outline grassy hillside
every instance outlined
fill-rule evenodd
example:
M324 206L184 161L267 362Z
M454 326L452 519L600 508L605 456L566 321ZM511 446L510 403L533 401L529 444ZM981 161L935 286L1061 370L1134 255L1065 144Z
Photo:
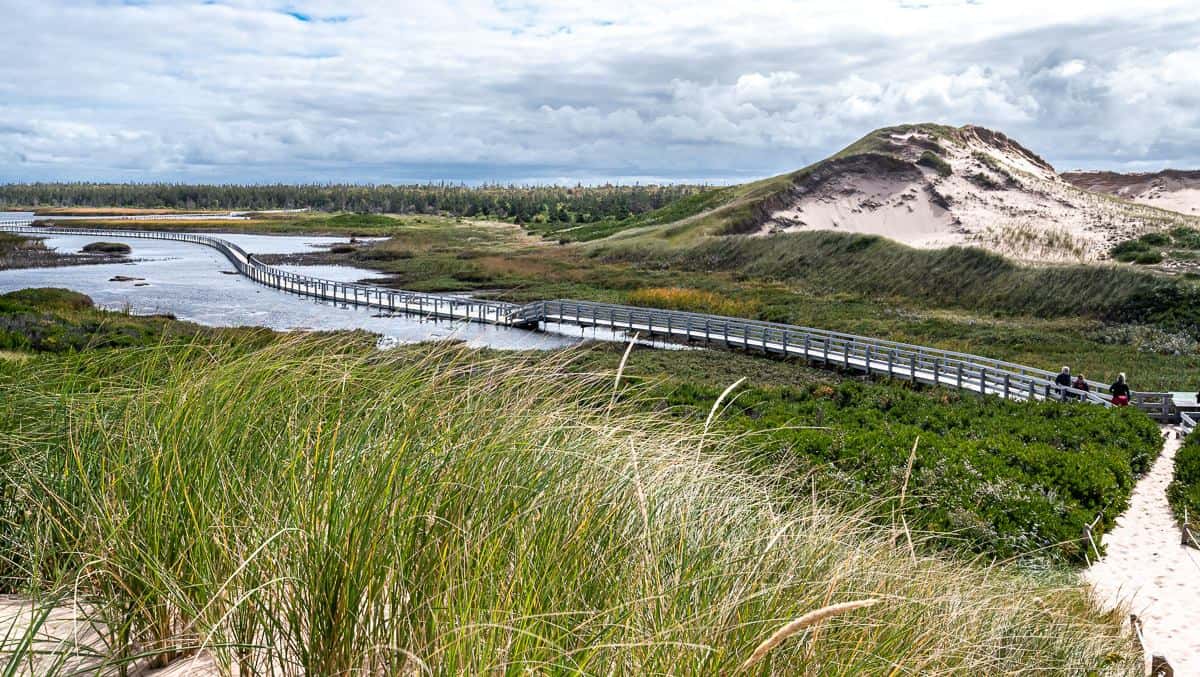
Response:
M158 666L205 645L224 666L321 674L426 671L442 675L514 670L696 674L734 673L783 623L830 604L875 599L874 606L838 615L771 650L747 674L893 674L897 667L927 674L1018 672L1135 674L1141 663L1117 616L1091 612L1084 592L1062 577L921 555L901 536L800 494L780 508L780 485L741 463L750 441L643 410L632 399L611 403L611 374L572 375L554 360L523 361L452 350L376 352L338 339L293 341L224 351L191 342L0 362L6 404L0 414L0 480L8 498L0 518L0 565L4 591L30 593L48 605L76 598L101 635L93 649L114 667L143 658ZM25 652L21 660L41 675L54 658Z
M770 238L729 238L675 250L607 250L610 256L660 264L665 258L670 264L687 270L732 271L743 277L796 281L826 289L902 299L923 304L1041 317L1082 316L1117 322L1152 324L1200 335L1200 285L1188 278L1172 278L1115 266L1025 266L974 248L915 249L878 237L818 231L774 236Z

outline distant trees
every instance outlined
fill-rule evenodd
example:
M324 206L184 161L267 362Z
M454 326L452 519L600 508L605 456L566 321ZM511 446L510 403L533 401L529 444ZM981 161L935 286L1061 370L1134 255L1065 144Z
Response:
M172 208L190 210L261 210L306 208L331 212L444 214L510 220L522 223L592 223L607 219L621 219L650 211L705 189L695 185L598 186L592 187L485 185L475 187L456 184L389 185L322 184L296 185L195 185L162 183L120 184L88 183L32 183L0 185L0 209L22 207L95 207Z

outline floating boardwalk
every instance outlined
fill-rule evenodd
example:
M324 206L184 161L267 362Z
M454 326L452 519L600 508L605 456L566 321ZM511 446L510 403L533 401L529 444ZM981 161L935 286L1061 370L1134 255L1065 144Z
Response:
M241 274L264 285L311 298L442 319L478 322L533 329L550 324L596 327L692 343L702 343L785 357L795 357L818 365L963 390L1015 400L1073 399L1111 407L1108 385L1090 381L1090 392L1054 385L1056 373L979 356L811 328L711 315L569 300L547 300L524 305L444 295L395 290L375 286L340 282L298 274L265 264L231 242L212 236L178 232L32 226L32 219L0 220L0 230L36 235L55 234L185 241L215 248L228 258ZM1181 416L1169 393L1133 393L1132 403L1160 421L1181 422Z

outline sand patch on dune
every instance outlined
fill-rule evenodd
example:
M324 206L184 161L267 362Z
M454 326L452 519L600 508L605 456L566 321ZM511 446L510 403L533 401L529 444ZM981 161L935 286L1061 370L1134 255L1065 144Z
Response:
M830 230L866 234L883 234L902 241L928 247L945 246L962 242L964 237L956 230L953 216L937 202L919 181L901 178L848 175L831 180L814 199L799 201L790 207L774 213L772 218L785 230Z

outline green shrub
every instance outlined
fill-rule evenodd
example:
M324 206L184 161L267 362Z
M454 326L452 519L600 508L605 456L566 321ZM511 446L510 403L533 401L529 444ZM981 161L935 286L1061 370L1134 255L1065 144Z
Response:
M1153 232L1142 235L1137 239L1149 247L1159 247L1169 245L1172 239L1170 236L1164 233Z
M1168 498L1176 515L1182 522L1186 519L1185 525L1200 539L1200 434L1192 433L1183 446L1176 454L1173 480L1168 489Z
M1175 228L1170 231L1173 245L1178 248L1192 250L1200 250L1200 230L1192 228L1180 226Z
M1068 562L1082 562L1086 553L1080 538L1084 526L1100 515L1099 532L1107 531L1126 504L1138 475L1145 473L1157 456L1161 442L1156 425L1138 411L1052 403L1020 403L948 393L939 389L916 391L902 386L848 381L837 385L813 384L805 387L751 388L740 392L728 415L732 429L769 439L772 451L757 458L756 467L771 477L788 467L798 476L809 476L828 491L840 489L859 496L895 496L900 494L909 453L918 444L906 505L887 499L875 505L882 519L893 518L898 510L914 528L952 535L941 542L998 557L1030 555ZM663 395L670 404L699 419L707 415L707 406L719 393L719 388L683 384Z
M1166 256L1163 247L1174 247L1169 253L1171 257L1180 260L1191 260L1196 257L1192 252L1200 249L1200 231L1191 228L1179 226L1168 232L1158 232L1148 233L1134 239L1124 241L1111 248L1110 254L1118 261L1142 264L1160 264Z
M939 176L946 177L952 175L953 171L952 167L942 157L929 150L922 152L917 164L931 168L936 170Z
M27 288L0 295L0 313L7 313L38 310L44 311L55 310L72 310L76 311L90 309L94 306L91 298L84 294L63 288Z
M110 255L124 255L132 252L132 248L128 244L113 242L95 242L85 245L81 250L86 253L96 253Z
M1125 241L1113 246L1110 250L1110 254L1114 259L1124 262L1133 262L1137 260L1139 256L1152 252L1149 246L1139 239Z
M271 331L255 329L207 329L189 323L179 322L168 316L138 316L96 309L88 296L70 290L53 288L20 289L0 296L0 350L16 350L55 353L73 352L96 348L137 347L155 345L165 340L202 334L209 336L227 335L270 336Z
M1164 257L1162 252L1157 250L1151 250L1138 253L1133 260L1133 263L1141 265L1152 265L1161 263Z

